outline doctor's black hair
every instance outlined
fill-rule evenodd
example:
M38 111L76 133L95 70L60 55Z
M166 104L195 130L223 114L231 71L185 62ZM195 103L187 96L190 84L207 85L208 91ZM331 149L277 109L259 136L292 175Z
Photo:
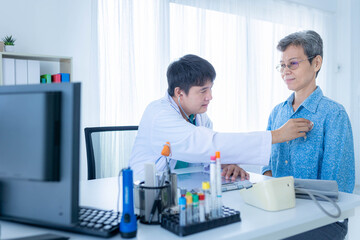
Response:
M174 88L178 87L185 92L186 96L189 92L189 91L192 86L203 86L209 81L213 82L216 76L215 68L206 60L198 56L189 54L184 56L178 60L171 63L168 67L167 72L168 88L168 92L170 96L174 96Z
M290 46L301 46L303 49L306 56L310 58L309 60L310 64L311 64L314 58L318 55L320 55L323 59L323 43L322 39L318 33L312 30L304 30L306 31L301 31L293 33L287 36L280 40L277 46L277 49L282 52L283 52ZM320 68L319 70L316 74L316 78L320 70Z

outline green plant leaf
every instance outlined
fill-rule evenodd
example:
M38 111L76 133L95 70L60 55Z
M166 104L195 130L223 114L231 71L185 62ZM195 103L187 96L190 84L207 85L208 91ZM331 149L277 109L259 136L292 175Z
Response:
M16 39L11 36L13 35L9 35L5 36L2 40L4 43L4 45L14 45L14 44L16 40Z

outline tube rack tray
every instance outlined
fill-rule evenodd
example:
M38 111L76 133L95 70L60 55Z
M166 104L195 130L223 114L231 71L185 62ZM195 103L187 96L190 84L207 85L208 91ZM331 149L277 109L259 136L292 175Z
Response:
M179 214L170 214L168 213L162 214L161 227L164 228L173 233L180 236L185 236L189 235L210 229L241 221L240 212L230 208L223 206L223 213L222 217L205 221L184 226L179 226Z

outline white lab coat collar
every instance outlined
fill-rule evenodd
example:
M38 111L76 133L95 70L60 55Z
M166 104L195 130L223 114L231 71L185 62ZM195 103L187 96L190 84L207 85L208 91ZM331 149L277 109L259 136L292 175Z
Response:
M181 115L180 109L174 100L169 94L170 93L166 92L164 98L163 96L162 101L166 101L169 102L172 107L176 110L179 115Z

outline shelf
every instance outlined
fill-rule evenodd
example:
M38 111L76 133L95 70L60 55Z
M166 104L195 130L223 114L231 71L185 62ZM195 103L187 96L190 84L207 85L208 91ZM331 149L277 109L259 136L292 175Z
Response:
M41 66L42 64L45 72L47 68L51 69L55 69L53 68L55 67L49 66L49 63L54 64L58 64L56 68L57 71L51 70L54 72L46 72L49 74L54 74L59 72L66 73L70 73L70 78L72 78L72 57L62 56L43 55L37 54L20 53L10 52L0 52L0 85L3 85L3 59L13 59L18 60L16 59L25 60L30 60L39 61ZM39 72L42 72L41 68ZM40 75L39 74L39 79L40 79Z
M45 61L64 62L70 62L72 61L72 57L68 57L62 56L64 57L59 56L43 55L31 54L27 54L8 52L0 52L0 55L2 55L2 58L10 58L17 59L34 60Z

